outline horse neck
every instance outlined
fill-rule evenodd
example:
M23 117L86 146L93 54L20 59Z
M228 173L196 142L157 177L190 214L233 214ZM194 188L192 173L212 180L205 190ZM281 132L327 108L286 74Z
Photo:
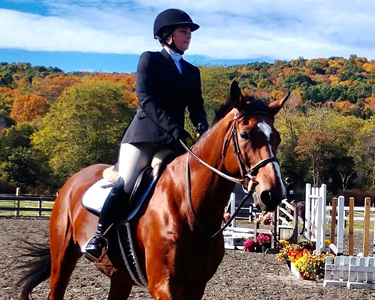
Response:
M204 215L206 220L211 221L216 220L220 223L223 216L224 208L227 204L231 193L234 189L235 183L218 175L190 156L189 161L191 176L191 190L193 205L198 215ZM202 160L212 167L228 175L233 176L233 174L227 174L222 157L224 142L230 132L233 118L234 118L234 111L226 116L206 133L197 143L193 148L193 152Z

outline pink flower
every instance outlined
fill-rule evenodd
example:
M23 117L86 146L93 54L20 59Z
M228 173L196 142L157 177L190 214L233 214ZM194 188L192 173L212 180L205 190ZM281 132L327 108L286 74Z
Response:
M257 236L257 241L259 245L265 244L266 243L270 243L271 241L271 235L269 234L261 234Z
M250 252L253 252L254 251L256 246L257 246L257 242L255 240L251 239L248 240L243 243L243 245L245 248L246 249Z
M224 217L225 222L228 222L230 219L231 218L231 214L227 212L228 213L225 213L223 217Z

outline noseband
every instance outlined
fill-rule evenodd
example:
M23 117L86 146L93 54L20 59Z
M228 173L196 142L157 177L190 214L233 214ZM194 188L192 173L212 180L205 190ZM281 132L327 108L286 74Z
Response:
M240 182L242 183L242 187L245 193L249 194L252 193L255 187L259 183L254 179L260 169L271 162L275 162L279 163L278 159L273 156L261 160L251 167L247 165L243 157L239 144L237 129L238 124L237 123L238 119L245 115L241 114L234 117L232 129L229 137L227 137L224 143L223 152L222 156L224 161L227 150L231 140L233 145L239 167L240 172L241 176ZM273 116L265 112L260 111L250 113L253 115L264 115L274 120ZM244 179L249 181L247 188L245 185ZM247 137L249 132L246 132Z
M187 190L190 210L197 225L205 236L209 239L213 239L228 226L235 217L239 210L254 191L256 186L259 183L254 179L260 169L271 162L279 162L277 158L272 156L261 160L251 167L247 165L243 157L239 144L237 129L238 124L237 123L238 119L244 116L244 113L234 117L232 128L230 132L230 136L226 138L223 148L223 162L231 140L232 142L239 167L241 178L239 179L228 175L212 167L202 160L188 147L185 144L181 139L180 142L187 152L186 168ZM199 162L218 175L230 181L241 184L246 195L241 201L238 207L234 213L224 226L211 236L207 234L199 222L194 211L191 196L190 174L189 159L189 155L191 155ZM262 111L251 112L252 115L265 115L273 120L274 116ZM245 181L248 181L248 185L245 187Z

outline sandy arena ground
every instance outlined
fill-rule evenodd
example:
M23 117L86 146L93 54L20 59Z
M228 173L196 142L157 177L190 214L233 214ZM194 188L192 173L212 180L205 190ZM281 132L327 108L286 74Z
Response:
M210 300L247 299L251 300L290 299L354 299L375 299L375 291L365 290L349 290L345 287L323 287L322 283L298 280L290 271L285 264L277 262L274 255L258 253L250 253L239 251L228 250L216 274L208 283L203 299ZM2 257L0 261L0 299L18 299L18 292L13 284L20 278L21 270L14 270L15 259L22 250L19 247L21 238L33 242L47 242L48 234L49 220L45 218L2 218L0 220L0 246ZM78 263L70 282L65 298L73 300L100 299L107 299L109 288L109 280L83 257ZM48 299L48 281L38 286L33 295L35 299ZM136 287L132 291L129 299L152 299L146 290ZM362 244L361 232L356 230L355 239L355 253L359 252Z

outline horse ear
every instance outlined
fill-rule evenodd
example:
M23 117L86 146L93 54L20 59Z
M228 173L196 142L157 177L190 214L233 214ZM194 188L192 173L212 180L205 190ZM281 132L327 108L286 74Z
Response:
M239 110L241 110L243 99L243 97L240 89L238 85L237 81L233 81L231 85L230 92L230 100L233 106Z
M288 99L290 95L290 91L285 97L279 100L277 100L269 104L269 108L270 108L274 116L275 115L280 111L280 110Z

